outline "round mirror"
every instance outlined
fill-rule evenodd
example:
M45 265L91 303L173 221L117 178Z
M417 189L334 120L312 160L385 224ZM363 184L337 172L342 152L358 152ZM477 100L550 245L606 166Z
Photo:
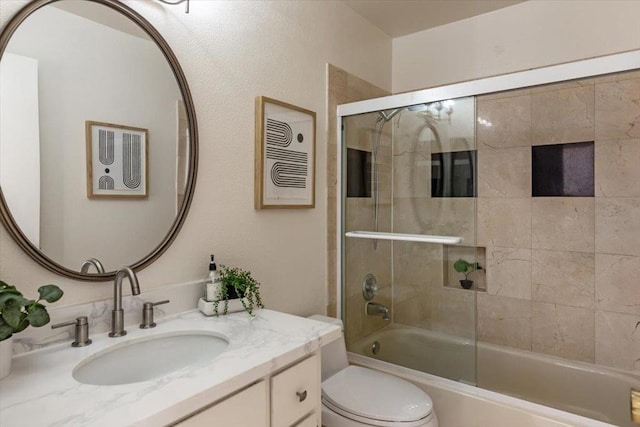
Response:
M18 244L36 261L51 271L80 280L104 281L112 279L116 270L123 266L143 269L163 253L175 237L185 219L193 194L197 169L197 132L195 112L187 83L177 60L160 34L143 18L130 8L114 0L39 0L31 3L17 14L3 29L0 40L0 216L5 227Z

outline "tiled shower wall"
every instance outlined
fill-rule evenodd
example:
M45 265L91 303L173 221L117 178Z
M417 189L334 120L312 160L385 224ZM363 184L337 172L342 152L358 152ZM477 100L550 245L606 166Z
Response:
M570 82L510 91L477 97L477 115L492 126L477 125L478 163L478 181L477 244L487 248L487 293L478 293L478 340L555 356L640 372L640 72L636 71ZM594 141L595 197L531 197L531 146L579 142Z
M365 273L374 272L383 286L379 301L392 307L393 322L473 338L477 332L478 340L520 349L629 370L640 370L640 173L640 71L478 96L476 116L492 126L477 123L475 135L449 136L451 123L435 124L449 151L478 149L478 198L432 198L430 193L431 153L437 150L432 132L416 133L425 123L417 114L401 113L383 128L382 232L392 225L394 232L462 235L467 245L485 248L485 271L475 278L480 291L465 291L445 282L445 248L438 245L395 242L391 248L382 241L374 252L369 241L347 241L347 321L352 323L347 330L349 343L385 325L379 318L364 316L364 304L359 290ZM532 197L532 146L584 142L594 141L594 197ZM372 230L372 199L348 199L347 229ZM362 115L360 132L348 138L347 147L371 150L376 116ZM335 205L329 204L329 241L335 236ZM386 148L392 156L393 170L389 170ZM329 182L329 201L333 196L334 181ZM387 193L389 175L393 194ZM329 279L336 277L329 266ZM393 148L388 144L393 133ZM344 82L346 74L337 75Z

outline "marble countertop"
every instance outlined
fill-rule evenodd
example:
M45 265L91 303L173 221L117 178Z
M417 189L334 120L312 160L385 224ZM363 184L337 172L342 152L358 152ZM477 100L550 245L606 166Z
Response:
M115 339L103 334L92 336L93 344L83 348L71 348L70 342L15 356L11 374L0 382L0 427L59 426L155 426L168 424L213 402L317 350L322 346L340 337L341 333L337 326L268 310L259 310L253 319L243 312L219 317L206 317L197 310L157 321L157 328L143 330L133 325L127 327L128 335ZM81 384L72 377L73 368L81 361L107 348L140 338L176 331L209 331L224 335L229 341L229 345L223 353L206 365L192 368L186 367L154 380L125 385L103 386Z

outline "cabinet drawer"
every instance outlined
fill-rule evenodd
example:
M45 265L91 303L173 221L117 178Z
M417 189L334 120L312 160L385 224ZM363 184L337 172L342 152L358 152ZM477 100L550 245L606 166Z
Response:
M177 424L176 427L200 427L223 426L246 427L268 427L268 405L267 401L268 395L267 385L266 381L262 381L254 385L200 412L199 412Z
M271 378L271 413L272 427L288 427L308 413L314 410L320 410L320 365L318 355L314 355L278 374Z

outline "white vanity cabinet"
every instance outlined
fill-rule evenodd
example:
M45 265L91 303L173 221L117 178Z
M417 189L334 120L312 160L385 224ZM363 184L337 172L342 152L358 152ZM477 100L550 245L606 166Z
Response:
M276 371L269 376L250 386L196 413L190 417L180 422L175 426L184 427L202 427L223 426L246 427L320 427L321 405L320 401L321 389L320 356L316 353L311 356L296 362L280 371Z
M268 420L269 413L268 410L268 382L263 380L201 411L177 424L175 426L184 427L204 427L223 426L246 427L269 427Z

